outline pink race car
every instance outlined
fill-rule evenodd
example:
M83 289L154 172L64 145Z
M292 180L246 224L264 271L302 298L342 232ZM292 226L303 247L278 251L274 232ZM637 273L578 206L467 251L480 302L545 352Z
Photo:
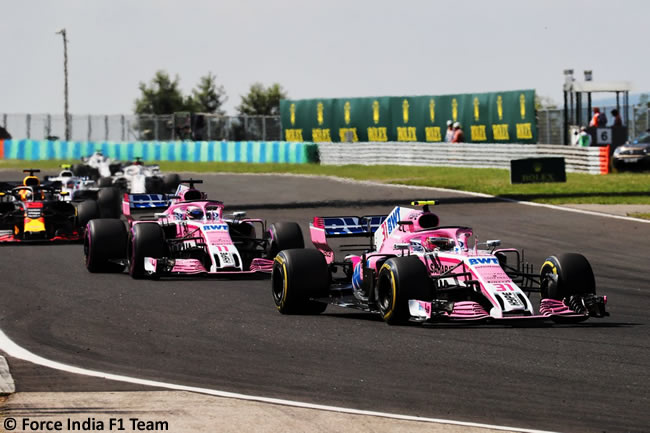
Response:
M428 210L433 201L412 202L412 205L423 205L423 210L396 206L388 216L342 217L316 217L310 227L312 241L317 249L293 249L281 251L273 260L272 291L277 309L284 314L317 314L323 312L328 304L354 308L379 314L389 324L454 321L461 322L496 321L509 322L539 320L551 320L557 322L579 322L591 317L602 317L609 314L604 310L607 298L595 295L595 277L585 256L575 253L547 257L538 273L534 273L531 266L524 261L522 253L515 249L497 249L501 241L493 240L468 246L474 232L468 227L439 225L439 218ZM327 239L332 237L366 237L370 240L363 254L348 255L341 261L337 261ZM529 297L531 292L540 292L540 304L536 312ZM362 246L357 244L340 247L345 251Z
M194 185L203 181L190 179L179 186L175 195L155 194L125 194L122 209L125 219L94 219L88 223L84 240L85 265L90 272L121 272L125 267L133 278L154 277L173 275L219 275L263 273L270 273L272 269L272 258L281 249L305 247L299 225L290 221L272 224L267 228L264 220L245 217L244 211L225 216L223 202L207 199L206 194L194 188ZM165 209L147 218L135 219L134 211L160 210Z

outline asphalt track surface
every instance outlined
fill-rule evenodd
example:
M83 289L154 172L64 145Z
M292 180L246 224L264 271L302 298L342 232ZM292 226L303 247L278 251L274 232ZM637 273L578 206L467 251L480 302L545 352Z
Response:
M137 282L125 274L90 274L84 269L80 245L5 245L0 248L1 293L0 328L16 343L38 355L67 364L121 375L240 393L358 409L534 429L573 432L647 432L650 425L650 334L649 330L650 286L647 276L650 263L650 224L607 218L469 196L457 193L345 183L329 179L283 176L201 175L209 197L225 201L229 210L243 209L270 221L300 221L306 239L308 222L314 216L380 214L412 199L439 198L443 204L435 209L444 224L471 225L481 240L502 239L502 246L525 247L527 260L539 265L548 254L573 251L585 254L594 268L599 294L608 295L610 317L580 324L524 327L455 325L390 327L372 315L330 306L321 316L282 316L274 308L268 279L179 279ZM18 391L72 391L139 390L143 387L58 372L9 358ZM19 172L0 172L0 180L18 179Z

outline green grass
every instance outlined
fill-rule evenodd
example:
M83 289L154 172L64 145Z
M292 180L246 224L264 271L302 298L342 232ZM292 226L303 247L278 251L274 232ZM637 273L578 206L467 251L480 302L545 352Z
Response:
M510 185L509 170L468 168L436 167L418 167L383 165L379 166L348 165L344 166L325 166L313 164L265 164L160 162L162 171L175 172L187 171L192 172L272 173L282 173L326 175L362 180L371 180L395 184L438 187L477 192L516 199L555 204L582 203L605 204L650 204L650 173L614 173L607 175L595 175L576 173L567 173L567 183L524 184ZM64 161L23 161L1 160L0 168L26 168L30 166L45 169L56 169Z
M636 213L628 213L628 216L638 218L645 219L649 219L650 221L650 213L638 213L634 212Z

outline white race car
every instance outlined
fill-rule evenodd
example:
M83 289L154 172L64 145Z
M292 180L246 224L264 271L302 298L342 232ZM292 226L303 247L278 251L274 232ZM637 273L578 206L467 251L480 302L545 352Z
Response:
M96 180L102 177L109 177L111 176L121 169L122 165L120 162L104 156L102 152L96 152L88 157L81 158L81 164L76 164L72 166L72 170L76 176L88 177Z
M142 194L146 193L150 194L173 193L177 188L180 182L180 178L178 174L162 174L158 165L144 165L140 159L136 157L136 161L129 165L124 166L121 170L115 173L113 177L109 178L103 178L99 180L99 186L105 186L114 185L132 194Z
M59 174L58 176L47 176L43 179L58 187L63 194L61 194L61 200L66 201L81 201L90 198L96 198L98 190L99 189L95 181L87 177L75 176L69 165L62 165L63 170Z
M100 152L95 152L90 156L82 159L82 164L76 164L71 168L75 175L86 177L96 180L99 187L115 186L122 191L133 194L154 193L173 193L179 185L180 178L178 174L162 174L158 165L144 165L139 157L132 163L125 164L107 157Z

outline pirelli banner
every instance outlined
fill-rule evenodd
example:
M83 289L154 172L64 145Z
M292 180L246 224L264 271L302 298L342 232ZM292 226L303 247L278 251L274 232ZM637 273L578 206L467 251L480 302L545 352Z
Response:
M372 141L437 142L444 141L447 120L460 122L465 135L465 142L508 143L537 143L537 132L534 89L502 92L432 96L356 98L332 99L281 100L280 107L284 137L285 141L342 142Z

